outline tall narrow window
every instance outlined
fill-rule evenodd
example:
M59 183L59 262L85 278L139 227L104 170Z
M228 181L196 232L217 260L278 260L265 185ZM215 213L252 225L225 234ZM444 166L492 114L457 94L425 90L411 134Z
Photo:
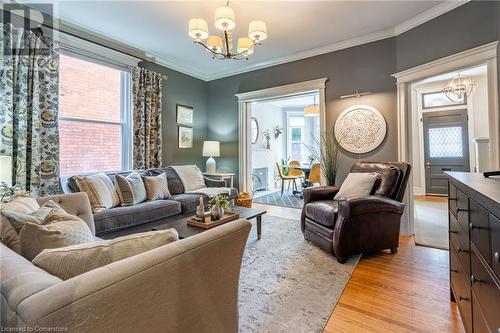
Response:
M303 116L288 116L288 139L288 153L291 160L296 160L302 163L307 160L307 153L305 145L304 147L305 133L305 120Z
M59 104L60 156L60 168L62 176L94 172L123 170L130 167L130 139L131 135L130 104L130 74L126 69L111 65L86 57L63 53L60 57L60 95Z

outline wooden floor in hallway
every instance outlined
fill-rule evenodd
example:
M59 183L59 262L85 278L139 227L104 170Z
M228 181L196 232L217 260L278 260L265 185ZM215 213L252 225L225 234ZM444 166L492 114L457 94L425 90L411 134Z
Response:
M363 256L353 273L344 291L324 328L323 333L394 332L439 332L460 333L464 332L459 313L455 304L449 301L449 284L448 251L414 245L413 237L401 237L397 255L393 255L388 252L381 252L377 254ZM265 208L269 214L294 219L300 219L300 210L296 209L266 205L254 204L254 207Z

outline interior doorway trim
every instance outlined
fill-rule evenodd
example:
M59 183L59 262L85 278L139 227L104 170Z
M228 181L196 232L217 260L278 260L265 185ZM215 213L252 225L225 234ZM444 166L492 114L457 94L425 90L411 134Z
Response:
M238 99L239 131L239 185L240 191L251 191L250 181L252 168L248 166L251 159L251 135L250 131L251 113L250 103L279 97L283 97L306 93L315 92L319 92L320 122L320 129L323 133L326 129L326 117L325 94L326 82L329 78L322 78L314 80L306 81L264 89L237 94L235 95Z
M398 142L398 160L413 163L411 146L412 126L411 107L412 109L411 94L411 85L415 82L422 80L426 78L475 66L485 64L487 65L488 94L489 120L491 169L499 169L500 146L499 141L500 132L499 127L499 117L497 67L497 47L498 41L496 41L427 63L392 75L397 81L397 120ZM413 218L414 204L413 195L409 195L413 192L413 177L410 177L405 200L408 207L403 216L401 228L402 234L414 235L414 222Z

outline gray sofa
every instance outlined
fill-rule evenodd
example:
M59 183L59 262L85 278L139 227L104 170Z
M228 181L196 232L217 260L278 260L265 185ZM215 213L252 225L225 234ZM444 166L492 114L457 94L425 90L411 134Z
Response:
M118 233L124 229L161 220L166 223L170 220L176 219L181 214L186 215L192 215L195 211L198 204L200 196L204 197L205 204L208 204L208 198L202 194L184 193L184 187L180 178L172 167L163 167L139 171L139 173L145 176L153 176L166 172L169 190L172 197L168 200L164 200L146 201L133 206L122 207L120 206L103 211L94 213L93 217L97 235L101 236L106 234L114 237L125 233ZM73 193L79 191L72 177L61 177L61 185L64 193ZM227 187L225 180L214 180L205 177L205 183L207 187ZM236 199L239 191L235 188L231 188L230 200ZM114 178L117 173L106 173L114 184ZM119 175L127 176L131 171L118 172ZM129 231L134 232L143 231L137 228Z
M0 326L4 331L35 332L49 329L73 332L193 332L201 333L238 332L238 289L241 261L251 225L247 220L237 220L186 239L180 240L123 260L112 263L64 281L36 266L4 245L0 243L0 280L1 302ZM36 199L41 205L50 198L58 203L69 213L79 216L95 231L88 197L84 192Z

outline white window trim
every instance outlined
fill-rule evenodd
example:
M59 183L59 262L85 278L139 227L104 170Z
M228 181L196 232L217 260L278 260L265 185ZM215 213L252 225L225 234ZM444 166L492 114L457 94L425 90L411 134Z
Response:
M77 51L74 48L69 50L63 46L61 53L71 57L77 58L81 60L98 64L104 66L116 69L121 71L120 78L120 122L113 121L97 120L60 116L59 120L76 122L102 124L115 125L120 125L120 141L121 146L120 153L120 166L121 170L100 170L103 172L133 170L133 129L132 106L132 95L130 66L123 64L118 64L115 62L109 62L92 53ZM114 51L110 52L119 53Z

